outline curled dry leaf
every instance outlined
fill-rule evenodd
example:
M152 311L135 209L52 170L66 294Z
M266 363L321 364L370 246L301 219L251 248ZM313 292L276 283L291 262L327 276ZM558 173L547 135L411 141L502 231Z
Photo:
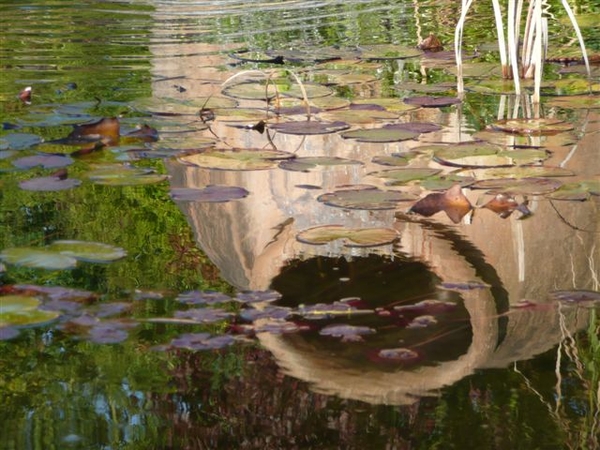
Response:
M443 193L433 193L428 195L416 203L410 208L409 212L415 213L427 217L429 217L443 210L454 223L459 223L465 215L471 211L472 207L468 199L462 192L460 184L456 184Z

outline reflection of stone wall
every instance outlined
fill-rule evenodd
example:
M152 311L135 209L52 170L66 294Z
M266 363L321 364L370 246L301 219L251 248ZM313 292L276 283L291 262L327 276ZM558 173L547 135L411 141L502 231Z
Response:
M501 219L487 210L477 210L472 224L452 224L441 214L431 220L444 225L440 228L429 229L418 224L395 221L393 212L347 211L326 206L316 201L318 195L339 185L362 182L381 183L364 175L370 171L382 169L370 162L373 156L406 150L415 144L406 143L379 145L361 144L332 135L303 137L278 134L273 140L278 149L296 152L299 156L328 155L357 159L366 162L364 167L338 167L330 171L301 173L278 170L250 172L211 171L187 166L171 161L167 165L173 186L200 187L210 184L224 184L244 187L252 193L245 200L222 204L179 203L195 232L198 244L221 270L223 278L239 289L267 289L271 280L288 260L331 250L302 245L295 240L296 233L315 224L337 223L352 226L395 226L402 237L396 249L426 261L441 278L448 281L477 281L482 279L481 266L487 264L494 273L507 303L514 304L523 299L545 302L549 291L558 289L597 288L600 266L600 252L597 198L585 203L554 202L562 219L547 200L532 201L533 217L521 222L515 218ZM414 394L429 394L470 374L477 368L506 366L513 361L529 358L552 347L561 340L560 313L556 307L534 311L498 309L499 299L492 296L489 289L465 293L465 304L470 314L474 338L468 352L455 361L413 372L375 373L357 373L331 364L330 360L316 351L304 352L271 335L260 335L261 342L274 353L289 374L314 383L317 390L371 402L408 403ZM166 68L160 65L171 60L161 56L156 64L157 72L168 76L185 75L188 89L182 96L206 95L219 92L218 83L192 82L215 76L214 70L202 64ZM599 160L594 142L598 135L598 120L595 122L565 166L588 178L600 174ZM265 147L268 143L265 135L228 126L217 118L211 129L228 145L255 148ZM402 117L414 120L432 120L447 126L442 132L427 136L427 140L460 140L457 114L443 115L435 108ZM481 255L478 267L455 247L453 242L437 232L444 229L468 241ZM568 310L564 317L565 329L571 331L586 325L586 311ZM166 81L156 83L156 95L174 97ZM321 190L303 189L297 185L322 186ZM222 72L218 78L222 81L230 75ZM498 320L497 313L507 313L504 319ZM379 250L392 254L391 246ZM473 203L478 194L471 192Z

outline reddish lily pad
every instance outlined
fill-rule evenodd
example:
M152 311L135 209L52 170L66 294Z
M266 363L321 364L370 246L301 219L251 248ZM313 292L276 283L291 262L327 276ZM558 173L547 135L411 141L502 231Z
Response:
M396 191L385 191L375 188L370 188L366 189L345 189L330 193L323 194L316 199L330 206L351 209L380 210L395 210L399 202L415 200L416 196L407 193Z
M231 186L209 185L202 189L188 188L171 188L171 197L175 200L196 202L203 203L221 203L244 198L250 194L245 188Z
M431 216L443 210L454 223L459 223L465 215L471 211L472 207L469 201L463 193L460 185L456 184L444 193L433 193L428 195L413 205L409 211L427 217Z
M345 246L352 247L366 247L386 245L394 242L398 237L396 229L386 228L350 228L340 225L325 225L311 228L301 231L296 237L298 241L309 244L316 245L322 245L339 239L343 240Z

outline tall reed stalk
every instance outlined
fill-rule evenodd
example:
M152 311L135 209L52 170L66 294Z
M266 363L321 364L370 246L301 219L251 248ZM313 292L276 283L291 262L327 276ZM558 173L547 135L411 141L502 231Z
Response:
M516 95L521 95L520 78L534 78L534 86L533 103L538 104L540 100L540 93L543 65L546 56L548 45L548 22L547 13L549 6L545 0L529 0L523 36L521 41L520 27L523 13L523 0L508 0L506 11L507 22L506 33L502 17L502 6L499 0L492 0L503 78L513 79ZM457 88L460 96L464 91L462 53L463 32L468 12L472 5L474 0L461 0L461 13L455 31L454 45L457 70ZM567 0L561 0L577 36L589 79L591 74L586 48L574 14ZM519 44L522 40L521 54L519 59Z

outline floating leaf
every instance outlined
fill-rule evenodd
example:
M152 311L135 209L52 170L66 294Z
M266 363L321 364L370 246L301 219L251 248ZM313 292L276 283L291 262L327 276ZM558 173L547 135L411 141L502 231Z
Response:
M274 290L268 290L264 291L249 291L238 293L234 299L235 300L242 303L254 303L271 302L279 300L281 298L281 294Z
M53 251L41 248L21 247L17 248L11 248L3 250L0 254L0 259L7 263L33 268L40 268L52 270L57 270L70 269L75 267L77 262L75 258Z
M549 294L551 298L565 303L578 304L600 304L600 292L596 291L588 290L564 290L560 291L554 291Z
M373 105L377 105L382 107L389 111L398 113L402 113L415 110L419 108L417 105L410 105L403 102L396 98L382 97L377 98L354 99L352 104L359 105L366 104Z
M66 167L74 162L74 160L67 156L55 155L42 154L19 158L12 161L13 165L21 169L27 169L39 166L46 169Z
M503 131L509 133L521 135L550 135L572 130L575 127L569 123L559 119L554 119L540 118L536 119L532 118L516 118L514 119L506 119L495 122L491 125L492 129Z
M377 121L390 120L394 120L398 118L398 114L393 112L376 109L363 109L356 108L352 109L345 109L335 110L325 113L320 114L319 117L331 121L340 121L355 124L370 124Z
M461 100L455 97L446 97L424 96L417 96L413 97L404 98L404 102L410 105L416 105L424 107L442 107L449 106L461 103Z
M292 308L275 306L271 305L266 306L261 308L262 309L248 308L242 309L240 312L240 317L245 320L249 321L253 321L261 319L273 319L277 320L284 319L288 318L292 313Z
M373 157L371 161L376 164L380 164L381 165L399 167L406 166L410 160L408 156L397 154L394 155L378 155Z
M520 205L513 196L503 193L499 193L492 199L484 205L483 204L482 208L488 209L499 215L500 217L505 218L509 216L516 210L520 207Z
M55 191L71 189L80 185L81 181L77 179L56 177L57 176L50 176L48 177L39 177L19 182L19 187L24 190L31 191Z
M20 333L18 329L10 326L0 326L0 341L9 340L14 338L18 336Z
M340 121L331 121L333 122L323 121L310 120L305 121L283 122L269 125L269 128L284 134L301 135L316 135L336 133L337 132L348 129L350 127L348 123Z
M600 95L589 95L585 96L577 95L571 96L564 96L553 98L546 103L547 106L557 107L564 108L569 110L578 109L596 109L600 108Z
M250 194L246 189L240 187L230 186L209 185L202 189L188 188L171 188L171 197L175 200L197 202L219 202L221 203L244 198Z
M411 329L421 328L425 328L429 326L437 323L437 319L431 315L423 315L415 318L408 324L406 328Z
M341 136L346 139L354 139L360 142L371 142L375 143L398 142L411 139L417 139L421 132L383 127L382 128L364 129L354 130L342 133Z
M117 324L119 323L108 322L104 323L98 324L89 329L88 334L89 340L95 343L104 344L110 344L124 342L128 337L128 333Z
M516 194L527 195L539 195L548 194L559 188L563 184L559 181L554 179L548 178L525 177L520 179L508 178L498 178L486 179L477 181L470 186L473 189L485 189L492 193Z
M236 341L234 337L228 335L224 335L211 337L211 335L207 333L188 333L180 335L178 338L173 339L170 343L171 346L177 348L183 348L191 350L206 350L223 348L232 344Z
M298 308L297 313L307 319L316 320L321 320L339 316L371 314L375 311L371 310L363 309L358 309L345 302L337 301L331 304L325 304L321 303L305 306L303 305Z
M178 301L187 304L215 304L224 303L232 301L231 297L225 294L219 292L213 291L192 291L179 294L176 299Z
M295 156L291 153L274 150L250 149L213 149L197 154L178 158L184 164L205 168L221 170L262 170L274 168L282 160L290 159Z
M322 245L340 239L344 240L344 245L350 247L365 247L386 245L394 242L398 236L395 229L387 228L350 228L340 225L325 225L311 228L300 232L296 237L298 241L309 244L316 245Z
M406 305L402 305L394 307L394 310L401 313L409 313L421 315L427 315L443 313L456 309L456 304L452 302L448 302L432 299L424 300L414 304Z
M419 214L428 217L433 215L440 211L444 211L454 223L459 223L466 214L471 211L472 207L469 201L463 193L460 185L456 184L444 193L433 193L428 195L416 203L410 208L409 212Z
M475 175L477 179L494 178L527 178L550 177L566 177L576 175L573 171L559 167L547 166L519 166L521 167L505 168L494 168L484 169L468 172Z
M9 295L0 297L0 327L11 326L17 326L34 325L48 322L55 319L60 316L60 313L53 311L46 311L38 309L41 304L38 298L20 295Z
M65 140L69 142L90 141L103 140L110 145L117 143L119 139L120 131L120 126L119 119L115 117L110 118L103 118L95 122L75 125L73 130Z
M590 195L600 195L600 181L596 180L588 180L577 182L564 184L555 191L549 194L548 197L555 200L568 200L581 201L589 199Z
M329 193L323 194L316 199L330 206L352 209L379 210L386 210L395 209L398 203L404 201L412 201L417 197L407 193L396 191L383 191L376 188L371 188L367 189L347 189Z
M315 157L300 157L283 161L279 163L279 167L286 170L304 172L308 172L312 169L319 167L323 167L347 165L362 165L363 163L359 161L336 157L317 156Z
M196 309L190 309L183 311L175 311L174 316L177 319L187 319L197 323L211 323L216 322L227 319L232 316L232 313L226 311L221 309L213 308L200 308Z
M490 285L482 282L474 281L468 281L466 282L442 282L440 286L444 289L453 290L465 290L486 289L490 288Z
M0 150L21 150L30 148L43 142L43 139L39 136L34 134L26 133L17 133L4 134L0 139Z
M166 180L168 176L155 173L150 169L131 167L120 165L114 165L112 166L102 167L91 171L87 173L89 179L96 184L112 186L134 186L159 183Z
M362 335L374 334L376 330L372 328L364 326L342 325L327 325L319 331L319 335L328 336L342 338L342 342L363 341Z
M383 349L378 352L377 356L383 360L395 362L414 362L419 359L419 354L416 352L407 348L393 348L391 349Z
M370 173L369 175L386 179L391 181L387 182L388 185L398 185L405 184L411 181L420 180L436 175L442 171L440 169L428 168L398 168Z
M72 257L78 260L97 263L108 263L122 258L127 255L126 251L121 248L110 245L97 242L92 242L72 240L58 240L51 243L47 248L48 250Z
M368 60L379 60L402 59L417 57L424 53L420 50L413 47L409 47L393 44L376 44L374 45L366 45L360 47L360 58Z

